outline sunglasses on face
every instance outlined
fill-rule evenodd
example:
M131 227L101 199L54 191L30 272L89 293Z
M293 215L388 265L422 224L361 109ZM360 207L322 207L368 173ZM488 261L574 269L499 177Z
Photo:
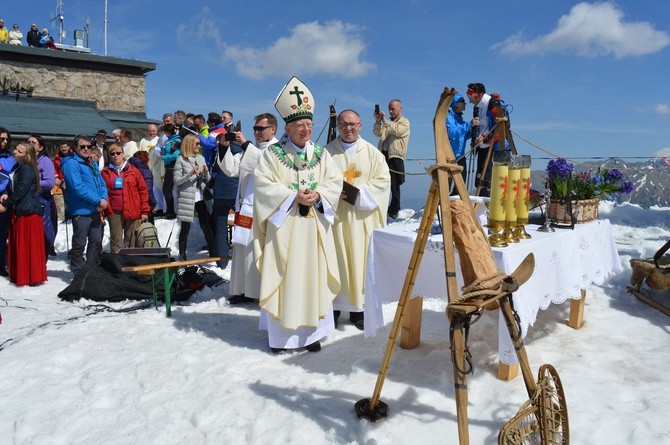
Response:
M78 148L83 150L84 149L91 149L92 146L89 144L82 144L78 145Z
M110 155L113 156L121 155L124 153L122 152L110 152Z

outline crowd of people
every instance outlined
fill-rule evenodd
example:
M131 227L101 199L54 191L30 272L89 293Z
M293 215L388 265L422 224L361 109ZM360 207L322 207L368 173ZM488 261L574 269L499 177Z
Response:
M489 196L490 192L492 164L493 159L492 152L510 149L507 142L501 146L499 141L494 140L494 129L496 122L496 107L501 104L500 99L494 95L487 94L485 85L481 83L469 83L466 92L466 97L473 106L472 120L467 120L463 114L467 105L463 96L457 93L453 97L446 121L446 125L449 139L457 163L463 167L462 174L463 180L467 185L467 140L471 141L471 150L473 157L476 156L476 167L472 166L471 171L475 173L474 186L480 190L479 196ZM453 194L457 194L454 189Z
M36 23L32 23L29 30L25 36L27 45L31 47L46 48L53 50L57 49L53 38L50 34L48 28L42 28L41 31ZM12 25L12 29L10 32L5 26L4 18L0 18L0 43L21 46L23 45L24 36L20 29L19 25L15 23Z
M210 112L207 116L180 111L164 114L161 125L148 124L145 137L136 142L132 129L116 129L110 136L103 128L94 135L79 134L70 142L60 143L51 159L44 139L36 133L15 145L7 128L0 128L0 272L18 286L42 284L47 278L47 260L56 254L54 246L59 221L70 220L72 229L67 255L72 273L76 274L88 263L97 263L102 251L104 231L108 227L111 253L135 246L138 226L155 218L176 219L179 223L178 259L187 260L187 245L192 223L197 219L210 257L220 257L217 266L226 268L231 257L229 303L255 303L261 307L260 327L268 331L269 347L275 352L302 347L314 352L320 350L320 340L340 323L340 313L348 312L350 322L362 331L366 252L371 232L398 214L410 123L402 114L402 101L392 98L388 107L390 117L375 109L373 134L380 137L376 146L361 138L361 114L350 108L337 115L338 136L323 147L312 142L314 98L306 85L294 77L285 85L274 106L284 122L282 132L276 115L265 111L254 118L253 137L248 138L233 121L232 111ZM229 240L229 216L233 213L235 223Z

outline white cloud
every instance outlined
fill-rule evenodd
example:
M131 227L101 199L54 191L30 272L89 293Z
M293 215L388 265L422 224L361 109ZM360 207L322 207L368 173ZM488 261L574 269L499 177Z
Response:
M670 114L670 105L666 104L657 104L655 105L654 106L654 111L657 113L662 115L666 115Z
M625 22L623 12L610 3L590 3L583 2L574 6L567 15L561 16L555 29L548 34L532 39L525 40L522 32L512 36L503 41L495 44L490 48L508 54L518 55L549 52L566 52L575 53L581 56L596 56L613 55L617 59L632 56L639 56L659 51L670 44L670 36L666 32L655 30L653 26L646 22Z
M234 62L238 73L242 76L254 79L261 79L271 75L286 76L294 74L330 74L351 78L360 77L375 69L375 65L362 59L366 47L365 42L355 31L361 27L335 20L322 24L316 21L296 25L287 37L282 37L264 48L247 47L224 44L223 56Z
M665 147L667 148L663 148L655 152L654 155L656 157L670 157L670 147Z
M177 32L178 43L185 47L192 47L195 41L207 41L208 46L214 46L218 51L218 56L222 62L233 63L238 74L244 77L259 80L269 76L278 76L282 77L301 74L327 74L353 78L364 76L376 68L374 64L363 59L366 44L358 32L362 27L336 20L322 24L317 21L298 24L290 30L289 36L281 37L264 47L235 45L222 39L222 29L226 26L218 22L209 7L203 7L199 13L178 27Z

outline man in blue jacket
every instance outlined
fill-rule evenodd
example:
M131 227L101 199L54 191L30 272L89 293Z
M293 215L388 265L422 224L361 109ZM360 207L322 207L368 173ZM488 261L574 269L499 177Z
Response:
M97 165L90 160L92 143L89 137L82 135L77 135L74 140L74 155L64 158L61 165L63 175L68 186L65 190L65 197L68 213L72 218L73 229L72 242L72 247L69 253L71 271L76 274L86 262L96 262L99 256L102 243L102 217L100 212L108 206L108 191ZM84 261L84 250L86 250L86 258Z
M467 121L463 118L463 112L466 107L465 98L461 95L457 93L453 97L446 121L446 125L449 141L456 160L458 164L464 168L461 173L465 183L467 184L466 144L467 140L471 138L471 123ZM458 194L454 186L453 194Z

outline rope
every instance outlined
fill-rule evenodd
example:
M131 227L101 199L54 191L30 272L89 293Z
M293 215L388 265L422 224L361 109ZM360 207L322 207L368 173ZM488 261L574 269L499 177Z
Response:
M437 163L432 165L427 169L427 173L433 177L433 180L436 180L436 175L438 170L447 170L448 173L453 176L454 174L459 173L463 170L462 166L450 162L445 163Z
M459 299L461 301L469 300L484 295L495 295L499 293L501 289L501 285L506 275L499 271L497 271L489 275L479 278L474 281L469 285L462 288L463 293Z
M563 158L577 165L581 165L587 167L591 169L596 169L600 167L600 166L578 161L575 159L582 159L580 158L568 158L560 155L544 148L532 142L515 131L510 129L512 133L522 140L538 150L547 154L554 158ZM625 171L666 171L670 170L670 168L642 168L638 169L626 168L621 168L618 170Z

